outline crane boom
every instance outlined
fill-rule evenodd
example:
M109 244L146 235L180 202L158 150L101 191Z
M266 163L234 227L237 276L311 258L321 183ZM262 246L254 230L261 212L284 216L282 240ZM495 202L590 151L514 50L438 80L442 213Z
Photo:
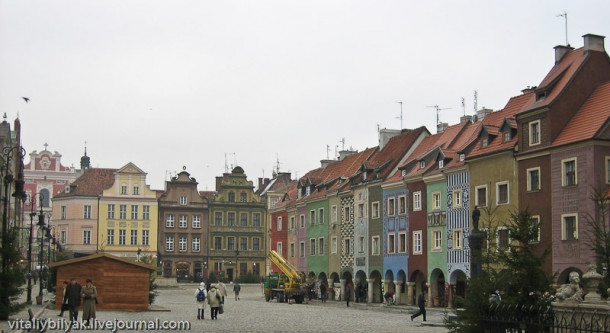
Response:
M272 262L277 265L287 277L294 282L300 282L301 276L296 267L287 261L280 255L276 251L272 250L269 253L269 257Z

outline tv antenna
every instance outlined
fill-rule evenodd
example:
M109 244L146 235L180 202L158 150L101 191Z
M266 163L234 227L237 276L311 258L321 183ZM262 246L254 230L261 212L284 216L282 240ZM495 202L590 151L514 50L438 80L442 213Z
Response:
M236 163L236 155L233 151L233 153L225 153L225 173L227 173L229 172L229 168L227 159L227 155L233 155L233 164L231 165L231 169L233 168Z
M466 114L465 99L463 96L461 99L461 103L463 111L463 116L467 115Z
M403 101L398 101L397 103L401 104L400 105L400 117L395 117L396 119L400 119L400 128L402 131L403 127L403 111L402 107L403 105Z
M342 150L345 150L345 137L344 137L338 142L342 143Z
M330 149L331 151L330 145L327 144L326 146L327 160L329 160L329 155Z
M474 95L473 106L475 115L476 115L478 106L478 91L476 90L474 90Z
M434 106L426 106L430 108L435 108L436 110L436 124L438 125L440 122L439 115L441 110L453 109L451 108L441 108L437 105L432 105Z
M564 12L557 15L555 16L558 17L563 17L565 22L565 32L566 46L567 46L571 45L568 42L568 20L567 13L564 9Z

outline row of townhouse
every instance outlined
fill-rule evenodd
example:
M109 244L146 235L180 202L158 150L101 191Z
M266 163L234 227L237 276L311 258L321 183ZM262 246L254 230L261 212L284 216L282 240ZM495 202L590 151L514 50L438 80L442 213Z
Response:
M86 168L84 172L64 190L53 197L52 225L60 244L66 249L79 256L102 252L143 260L158 265L160 274L164 277L175 277L180 281L204 280L212 271L230 280L249 273L260 276L264 269L266 254L265 221L265 209L261 197L254 192L253 182L247 180L244 170L239 166L217 178L215 191L197 191L198 182L183 170L165 184L165 190L151 190L146 183L146 173L131 162L119 169Z
M270 249L276 250L313 281L327 281L335 297L344 292L346 284L354 284L352 291L372 302L381 302L384 290L394 290L398 303L413 304L418 294L428 288L430 305L449 306L456 296L465 296L465 283L470 274L470 249L468 239L472 227L471 217L476 205L481 210L481 227L488 235L484 247L488 251L503 250L511 241L506 225L512 212L528 209L533 216L532 226L538 229L537 247L541 254L547 247L551 252L544 265L546 270L557 275L557 283L565 283L571 271L584 272L586 264L596 261L589 246L587 216L595 218L597 213L591 197L595 187L610 185L610 59L604 48L604 36L586 34L583 47L555 46L555 64L538 86L523 90L521 95L511 98L501 111L481 110L474 116L464 116L457 125L439 124L438 132L432 136L425 128L381 132L379 146L359 152L343 152L337 161L322 161L322 166L309 172L285 189L283 199L268 208L271 233Z

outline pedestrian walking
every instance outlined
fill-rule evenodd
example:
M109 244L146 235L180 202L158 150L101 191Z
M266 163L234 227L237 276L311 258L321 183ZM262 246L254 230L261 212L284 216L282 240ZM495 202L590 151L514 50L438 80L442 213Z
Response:
M221 281L217 284L217 289L220 293L221 299L221 304L224 304L225 298L226 295L227 297L227 293L225 284Z
M76 282L76 278L72 277L70 283L66 286L65 296L67 300L68 307L69 313L69 320L74 322L77 321L78 314L78 310L81 302L81 298L82 286Z
M217 320L217 319L219 308L221 304L221 298L219 290L216 288L217 286L216 284L212 284L211 283L209 292L207 294L207 301L210 306L211 310L210 315L211 313L211 319L213 320Z
M195 294L198 310L197 319L204 319L205 306L206 302L207 294L206 286L204 282L201 282L198 288L196 289Z
M96 288L93 284L91 279L86 279L86 284L82 291L81 295L83 299L83 315L82 319L85 320L85 325L89 326L90 322L90 318L95 320L96 316L96 306L98 294Z
M240 284L237 282L235 282L233 289L235 297L235 300L240 300L239 295L241 288Z
M423 321L426 321L426 313L425 306L426 296L425 291L423 291L419 294L418 299L418 301L419 311L411 316L411 321L414 321L412 320L420 315L423 315Z
M321 301L322 303L326 303L326 292L327 294L326 282L322 281L320 285L320 289Z
M64 311L68 309L66 294L67 286L69 283L69 281L63 281L63 287L62 296L63 294L62 300L61 311L59 315L57 316L62 317L63 317L63 315Z
M350 281L346 286L345 290L346 292L345 298L346 300L346 304L348 308L349 306L349 305L351 294L352 285Z
M34 281L34 284L38 283L37 282L38 277L38 273L37 270L34 270L32 273L32 277Z

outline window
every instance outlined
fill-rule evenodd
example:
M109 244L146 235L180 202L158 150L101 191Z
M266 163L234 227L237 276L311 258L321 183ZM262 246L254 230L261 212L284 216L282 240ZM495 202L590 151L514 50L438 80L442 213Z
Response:
M337 253L338 245L338 240L336 236L333 236L331 239L331 252L332 254L336 254Z
M358 239L358 253L364 253L365 251L365 237L363 236L359 236Z
M130 245L138 245L138 230L131 230L130 235Z
M277 242L276 245L276 251L281 257L283 253L282 252L283 249L281 248L283 247L282 242Z
M293 243L291 243L289 244L290 248L290 253L289 253L291 258L294 258L295 256L295 244Z
M418 191L413 193L413 210L415 211L419 211L422 209L421 192L422 191Z
M253 226L256 227L260 227L261 225L261 214L259 213L253 213Z
M60 235L60 244L64 245L66 244L67 236L67 231L65 230L61 230Z
M508 182L499 182L501 183L496 183L496 203L497 205L508 204L509 202L509 186Z
M345 207L344 209L345 217L345 221L349 221L351 220L350 207Z
M83 233L83 244L87 245L91 244L91 231L89 230L84 230Z
M290 230L294 230L296 227L295 222L295 218L296 217L292 216L290 218Z
M459 154L459 161L464 161L465 159L465 154L461 153L463 154Z
M487 205L487 185L483 185L475 187L475 201L477 206L480 207L486 207Z
M133 188L133 194L135 195L139 195L139 186L137 185L136 184Z
M179 252L186 252L187 250L187 237L185 236L180 236L179 239Z
M535 120L537 121L530 122L529 125L529 145L532 146L540 144L540 120Z
M222 226L222 212L215 212L215 225L218 226Z
M305 217L304 215L300 215L300 228L304 228L305 226Z
M240 225L244 227L248 226L248 213L240 213Z
M310 213L310 225L314 225L315 223L315 217L316 215L315 210L311 210Z
M509 249L509 245L510 241L509 236L509 231L507 227L502 226L497 228L497 242L498 250L503 251L505 251Z
M187 197L185 196L180 196L179 199L179 204L182 205L187 205Z
M115 205L113 204L108 204L108 211L107 218L110 219L114 219L115 213ZM65 206L62 206L62 219L66 219L65 218L64 214Z
M299 255L301 257L305 257L305 242L301 241L299 244L300 248Z
M83 218L86 219L91 219L91 206L89 205L84 205L83 210Z
M282 223L283 225L282 221L282 217L278 217L276 221L276 222L277 231L282 231L282 226L283 228Z
M121 193L122 195L126 195L127 193L127 186L125 185L121 185Z
M228 201L231 202L235 202L235 193L233 192L229 192L228 197Z
M539 191L540 189L540 167L536 168L527 169L527 191Z
M567 214L562 216L562 240L578 240L578 222L576 214Z
M136 205L132 205L131 208L131 219L133 220L137 220L138 218L138 206Z
M236 249L235 244L235 237L233 237L229 236L228 238L227 236L227 250L234 250Z
M241 237L240 240L240 251L247 251L248 249L248 238L246 237Z
M454 190L452 193L452 204L453 208L461 208L462 206L462 190Z
M166 243L165 241L166 247L166 251L174 251L174 236L166 236Z
M349 238L345 238L343 242L344 246L343 249L343 253L344 255L348 255L352 254L351 241Z
M336 223L337 221L338 214L337 213L337 206L335 205L334 204L331 208L331 214L332 214L331 218L333 223ZM610 175L610 172L609 173Z
M396 215L395 214L395 198L388 198L387 208L388 214L390 216Z
M219 236L215 236L214 239L214 249L217 250L221 250L222 248L222 237Z
M378 218L380 217L379 202L373 202L372 205L372 218Z
M311 240L310 238L310 255L312 256L316 255L316 239L312 238Z
M378 236L373 236L372 239L372 255L379 255L380 253L380 237Z
M426 164L426 162L424 161L420 161L419 165L420 169L421 169L425 168Z
M197 228L201 228L201 216L199 215L196 215L192 216L192 228L197 229Z
M531 238L530 243L539 243L540 241L540 218L537 214L536 216L531 216L530 220L531 230Z
M247 194L245 192L241 192L243 193L240 193L240 202L246 202L247 200Z
M422 254L422 231L414 231L413 234L413 253L414 255L418 254Z
M272 199L271 197L270 207L272 207L276 205L278 201L278 198L273 197Z
M150 218L150 206L148 205L144 205L143 208L143 220L149 220Z
M405 214L407 210L406 196L403 195L398 197L398 206L399 214Z
M320 224L324 224L325 221L324 216L324 210L323 208L319 208L318 211L318 223Z
M318 255L324 255L324 238L322 237L321 236L318 240Z
M440 160L439 162L438 160L439 169L445 168L444 167L444 160Z
M433 240L432 247L432 252L437 252L442 251L442 231L439 229L436 229L432 230L432 242Z
M125 208L128 206L124 205L120 205L119 208L120 208L119 213L119 219L125 220L126 218L126 213L127 209Z
M126 243L126 230L124 229L120 229L119 232L119 245L125 245Z
M396 248L395 247L395 235L393 234L388 234L387 241L387 253L395 253Z
M453 232L453 249L456 250L461 250L463 245L462 246L463 240L462 236L463 234L462 229L454 229Z
M406 233L404 232L402 232L398 234L398 241L399 239L398 246L398 252L401 253L407 253L407 240Z
M107 232L107 245L114 245L114 229L108 229Z
M233 212L229 212L227 213L228 221L228 226L235 226L235 213Z
M173 214L170 214L166 216L166 227L171 228L175 227L174 226L175 218Z
M607 156L605 161L606 165L606 183L609 184L610 184L610 157Z
M482 137L481 143L481 147L484 148L488 146L489 142L489 141L488 137L484 137L483 139Z
M435 210L440 210L441 208L442 203L441 194L440 192L435 192L433 193L432 194L432 209Z
M66 206L61 206L61 219L64 220L66 219L66 212L67 214Z
M188 216L186 215L179 215L179 228L187 228L188 226Z
M575 159L563 160L562 163L562 173L563 177L562 186L566 187L569 186L573 186L577 185L577 170L576 159L574 158Z
M142 245L147 246L149 245L149 230L143 230L142 233Z
M364 205L365 204L361 203L359 204L358 205L358 216L359 218L363 218L365 214L364 211L365 211L364 209Z
M503 133L503 141L506 142L510 141L511 139L511 135L510 131L508 131Z
M200 237L193 237L192 240L192 252L200 252L201 247L200 246L201 242L200 241Z

